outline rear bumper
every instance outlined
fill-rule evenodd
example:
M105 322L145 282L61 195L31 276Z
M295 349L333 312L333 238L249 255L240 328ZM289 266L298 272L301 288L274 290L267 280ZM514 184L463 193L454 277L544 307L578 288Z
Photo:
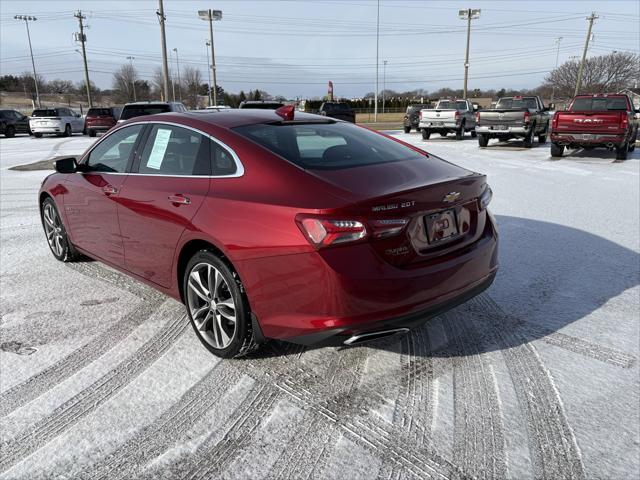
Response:
M86 129L88 130L101 131L107 131L114 127L116 125L115 123L112 125L96 125L86 124Z
M441 124L435 124L435 121L422 121L418 123L420 128L438 131L439 130L456 130L460 128L460 124L453 122L444 122Z
M64 128L62 126L48 127L42 127L38 126L36 127L31 127L31 131L34 133L43 133L41 134L50 133L60 133L64 132Z
M498 268L497 253L498 237L493 221L488 221L480 238L474 243L441 259L436 258L414 267L397 268L380 259L370 245L363 244L327 249L323 251L276 257L247 260L236 265L247 291L252 310L257 318L264 336L305 344L339 344L351 335L392 328L413 327L475 296L490 285Z
M551 141L558 144L563 145L590 146L606 146L610 144L618 146L624 145L628 136L624 134L593 134L593 137L587 136L592 134L578 133L561 133L551 132Z
M529 133L530 129L525 127L507 127L507 129L495 129L491 126L476 126L475 130L477 133L488 134L497 136L516 135L525 135Z

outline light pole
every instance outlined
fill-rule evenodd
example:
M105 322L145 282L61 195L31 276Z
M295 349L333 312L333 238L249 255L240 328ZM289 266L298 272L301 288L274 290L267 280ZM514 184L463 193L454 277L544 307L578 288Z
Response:
M30 21L35 21L38 19L34 16L20 15L15 15L13 19L19 20L23 20L25 23L27 32L31 58L32 64L33 69L34 83L36 94L36 99L38 107L41 108L41 104L38 86L37 81L37 75L35 65L30 37L30 33L28 23Z
M555 41L557 45L557 52L555 65L555 69L559 68L558 67L559 60L560 44L563 38L564 37L557 37ZM552 88L552 93L550 103L554 103L555 93L555 81Z
M172 94L173 99L174 103L176 100L175 83L176 85L175 78L172 61L171 58L171 50L169 53L170 58L170 62L169 63L171 64L170 69L170 78L172 89Z
M379 77L379 24L380 4L380 0L377 0L377 17L376 40L376 79L375 83L374 104L374 122L377 122L378 106Z
M177 48L173 48L174 53L175 52L176 57L176 61L178 80L178 89L179 97L180 101L182 101L181 88L181 83L179 65L178 49Z
M130 56L125 57L129 60L130 60L131 72L131 79L133 91L133 94L134 102L137 101L136 95L135 82L135 71L133 65L133 61L136 57Z
M383 60L383 80L382 101L382 112L384 115L385 109L385 103L386 95L385 97L386 83L386 70L387 60Z
M471 20L476 19L480 17L481 9L472 9L470 8L465 10L459 10L459 18L467 21L467 39L466 44L465 65L464 63L465 71L464 79L463 98L467 99L468 72L469 66L470 33L471 29Z
M212 100L212 95L211 74L211 69L209 51L210 44L209 39L205 41L206 48L205 48L207 56L207 61L208 83L208 88L209 106L213 105Z
M209 9L207 10L202 10L198 11L198 17L209 22L210 41L211 55L211 69L213 73L213 102L214 106L217 106L217 90L216 69L214 45L213 36L213 21L220 21L222 18L222 11Z

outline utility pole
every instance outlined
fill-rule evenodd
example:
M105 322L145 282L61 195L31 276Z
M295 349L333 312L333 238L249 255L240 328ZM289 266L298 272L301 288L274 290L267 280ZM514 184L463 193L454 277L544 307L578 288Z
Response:
M167 102L169 98L169 75L168 71L167 50L166 46L165 25L166 18L164 15L163 4L163 0L159 0L159 9L156 13L160 24L161 36L162 58L163 85L164 99ZM174 101L175 99L175 93L174 95Z
M129 61L130 59L131 73L131 79L133 91L133 96L134 102L137 101L135 85L136 78L135 77L135 72L133 64L133 60L136 58L132 56L128 56L126 57Z
M218 21L222 19L222 11L209 9L207 10L202 10L198 11L198 16L203 20L207 20L209 24L210 42L209 40L211 51L211 69L213 73L213 105L217 107L217 82L216 69L214 45L213 34L213 21Z
M382 112L384 115L385 111L385 102L386 98L385 94L386 86L386 70L387 60L383 60L383 80L382 101Z
M208 82L208 86L209 86L208 90L209 106L213 105L212 98L211 72L211 69L209 51L210 44L209 39L205 41L206 48L205 48L207 56L207 62Z
M467 100L468 86L468 80L469 58L470 43L471 21L472 19L476 19L480 17L481 9L472 9L470 8L466 10L459 10L459 18L467 21L467 31L466 50L464 67L465 67L464 81L463 92L463 98Z
M28 23L30 21L37 21L37 18L33 16L19 15L15 15L13 19L20 20L24 20L26 27L27 32L31 58L33 71L35 91L36 93L36 101L39 108L41 108L41 103L38 86L37 80L37 76L33 54Z
M560 44L563 38L564 37L557 37L555 41L557 45L557 52L556 56L555 69L559 68L558 67L559 59L560 48ZM552 93L550 103L554 103L555 93L555 81L554 84L552 88Z
M579 68L576 84L574 95L578 95L581 87L582 80L582 76L590 39L593 25L593 23L598 17L593 11L590 16L586 18L589 22L589 25L584 48L581 62Z
M176 57L176 61L178 80L178 89L179 97L180 101L182 101L181 88L181 83L179 65L178 49L177 48L173 48L174 53L175 52Z
M375 83L374 104L374 122L377 122L378 106L379 79L379 28L380 6L380 0L377 0L377 18L376 41L376 79Z
M83 16L80 10L73 16L78 19L79 23L79 34L76 34L76 41L79 37L81 43L83 60L84 66L84 72L86 88L87 97L89 108L92 108L93 106L91 94L89 77L87 60L85 47L86 37L84 33L84 28L83 21L87 16Z

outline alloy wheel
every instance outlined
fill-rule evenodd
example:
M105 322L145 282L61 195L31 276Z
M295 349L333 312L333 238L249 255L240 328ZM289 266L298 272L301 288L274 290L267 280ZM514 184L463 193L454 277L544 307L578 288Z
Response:
M212 347L222 350L229 346L235 337L237 327L236 308L232 293L227 281L219 270L209 263L198 263L190 271L187 283L187 297L189 311L195 326L203 337Z
M64 252L64 231L58 215L52 204L46 203L43 210L44 226L47 240L52 250L57 257L61 257Z

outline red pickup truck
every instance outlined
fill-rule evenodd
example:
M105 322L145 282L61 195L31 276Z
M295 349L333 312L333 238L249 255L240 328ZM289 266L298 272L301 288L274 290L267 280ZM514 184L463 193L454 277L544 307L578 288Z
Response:
M551 157L561 157L565 147L570 149L604 147L610 150L616 149L616 160L626 160L628 152L634 151L638 130L638 113L630 99L626 94L598 94L594 95L579 95L574 98L566 111L556 112L552 120L551 139Z

